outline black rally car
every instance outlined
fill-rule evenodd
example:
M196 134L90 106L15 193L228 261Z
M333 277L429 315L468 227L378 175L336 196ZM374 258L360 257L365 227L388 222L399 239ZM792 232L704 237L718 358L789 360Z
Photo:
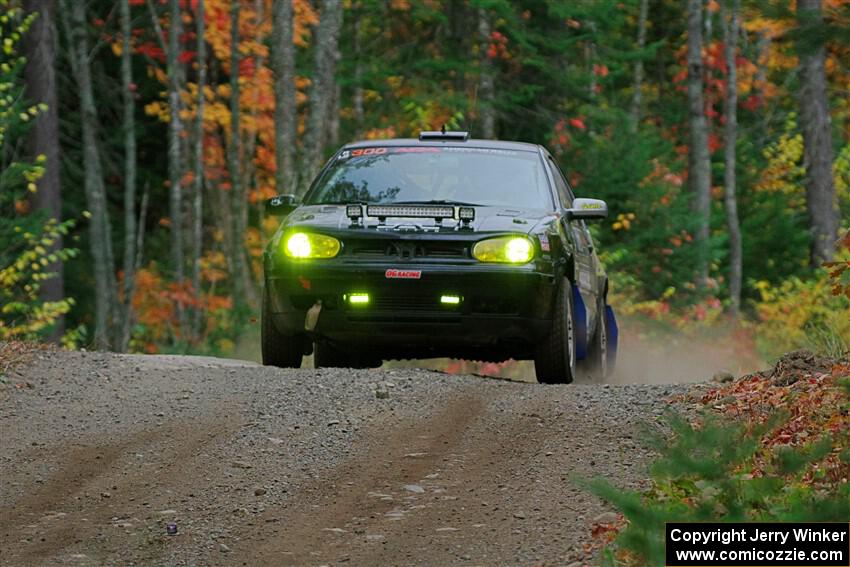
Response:
M576 374L576 362L584 359L597 377L606 375L616 359L617 329L613 311L606 302L608 282L584 220L605 218L608 206L601 200L575 198L553 158L543 147L524 143L470 139L463 132L423 132L419 138L358 142L344 146L330 159L300 203L290 194L268 200L266 212L284 216L264 255L265 283L262 311L262 352L264 365L299 367L303 356L314 352L316 367L376 367L385 359L447 357L487 361L534 359L538 382L569 383Z

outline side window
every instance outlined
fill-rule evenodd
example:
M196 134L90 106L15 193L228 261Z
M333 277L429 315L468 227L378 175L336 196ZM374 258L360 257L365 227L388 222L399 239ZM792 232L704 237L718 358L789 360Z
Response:
M549 166L550 166L560 200L564 208L569 208L572 206L573 196L566 182L557 165L551 157L548 157Z

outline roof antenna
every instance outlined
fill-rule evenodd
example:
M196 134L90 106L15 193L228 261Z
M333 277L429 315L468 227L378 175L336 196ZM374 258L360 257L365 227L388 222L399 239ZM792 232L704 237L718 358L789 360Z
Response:
M440 129L442 135L445 135L446 131L446 127L444 123L441 127L441 131Z

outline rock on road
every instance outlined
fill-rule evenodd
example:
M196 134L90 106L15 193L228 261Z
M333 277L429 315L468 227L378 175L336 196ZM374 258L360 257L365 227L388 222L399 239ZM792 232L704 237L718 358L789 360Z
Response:
M0 394L0 565L462 565L564 565L585 560L593 521L611 510L576 484L576 479L602 475L623 486L636 486L645 476L646 450L640 445L639 427L664 411L671 396L685 391L686 386L614 385L546 386L417 370L282 370L234 361L199 357L123 355L45 351L11 373ZM168 523L176 524L177 535L166 535Z

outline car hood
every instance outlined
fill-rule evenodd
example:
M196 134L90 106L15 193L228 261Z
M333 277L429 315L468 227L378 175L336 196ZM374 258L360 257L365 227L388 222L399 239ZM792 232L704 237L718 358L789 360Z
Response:
M475 208L475 219L469 224L473 232L515 232L528 233L544 219L553 216L552 212L533 209L481 206ZM318 229L343 230L349 229L351 222L345 213L345 205L308 205L299 207L284 219L281 224L281 230L296 227L309 227ZM385 220L388 227L403 227L414 233L421 227L422 232L433 230L438 226L434 219L424 218L390 217ZM452 231L459 225L460 221L445 219L442 223L441 232ZM368 229L379 225L378 218L368 217L365 224Z

